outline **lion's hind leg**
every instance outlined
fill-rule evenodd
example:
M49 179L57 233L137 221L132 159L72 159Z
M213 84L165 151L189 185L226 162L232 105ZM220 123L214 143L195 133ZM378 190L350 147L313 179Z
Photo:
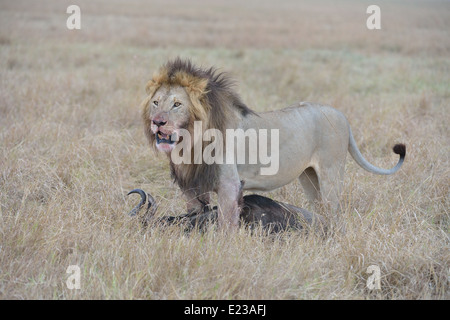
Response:
M341 211L340 198L343 184L344 168L344 162L327 167L323 166L317 170L312 167L308 167L299 177L301 183L307 197L314 207L316 212L322 214L329 219L331 224L337 226L342 224L340 215Z
M341 203L341 194L343 187L344 167L344 163L339 163L329 167L322 167L319 174L320 190L320 200L319 205L321 209L320 212L329 219L330 227L333 227L337 230L345 231L345 223L342 217L343 211Z
M299 176L299 180L302 186L309 201L313 204L320 200L320 190L319 179L317 174L314 168L310 167L309 167Z

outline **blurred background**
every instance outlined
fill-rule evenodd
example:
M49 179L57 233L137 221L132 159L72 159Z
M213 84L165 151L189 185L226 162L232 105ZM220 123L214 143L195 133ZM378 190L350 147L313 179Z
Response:
M106 43L127 46L139 46L151 49L157 48L178 47L229 48L233 49L256 48L300 49L315 48L337 49L354 48L369 51L390 51L408 53L428 52L446 54L449 49L448 31L450 27L449 17L450 3L444 0L380 1L376 3L369 1L350 0L340 1L323 0L319 1L307 0L300 1L290 0L277 1L261 0L237 1L233 0L191 1L174 0L130 1L107 0L85 1L66 1L41 0L37 1L1 1L1 41L42 41ZM71 3L81 7L81 31L70 32L64 27L67 18L66 9ZM381 7L381 31L371 31L366 28L366 9L372 3Z

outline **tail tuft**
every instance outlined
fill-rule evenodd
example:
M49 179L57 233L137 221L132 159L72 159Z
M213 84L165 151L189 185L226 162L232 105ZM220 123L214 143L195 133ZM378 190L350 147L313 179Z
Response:
M406 153L406 148L405 144L396 144L393 148L394 153L400 155L401 158L404 158Z

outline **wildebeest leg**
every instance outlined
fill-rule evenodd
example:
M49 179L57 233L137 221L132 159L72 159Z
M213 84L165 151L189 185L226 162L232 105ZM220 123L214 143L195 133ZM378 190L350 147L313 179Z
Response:
M208 193L200 194L200 195L193 189L188 189L183 192L186 198L187 204L187 212L195 214L196 213L203 212L206 206L209 206L210 202L210 194Z

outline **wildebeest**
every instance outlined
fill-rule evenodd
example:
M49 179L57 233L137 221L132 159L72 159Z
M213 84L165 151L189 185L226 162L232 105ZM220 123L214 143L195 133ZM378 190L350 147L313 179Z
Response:
M290 229L297 230L313 227L325 233L326 225L324 218L318 214L314 214L304 209L288 204L276 201L264 196L254 194L242 196L242 190L239 204L241 209L240 220L240 224L248 227L251 229L260 226L266 231L271 233L275 233ZM218 211L217 206L204 205L202 211L195 211L175 216L171 216L155 217L157 206L156 202L152 196L141 189L134 189L127 194L138 193L141 197L140 203L129 212L129 216L137 216L147 203L145 211L139 218L142 225L146 227L153 224L158 225L162 225L181 224L187 232L196 229L204 232L208 226L218 221Z

